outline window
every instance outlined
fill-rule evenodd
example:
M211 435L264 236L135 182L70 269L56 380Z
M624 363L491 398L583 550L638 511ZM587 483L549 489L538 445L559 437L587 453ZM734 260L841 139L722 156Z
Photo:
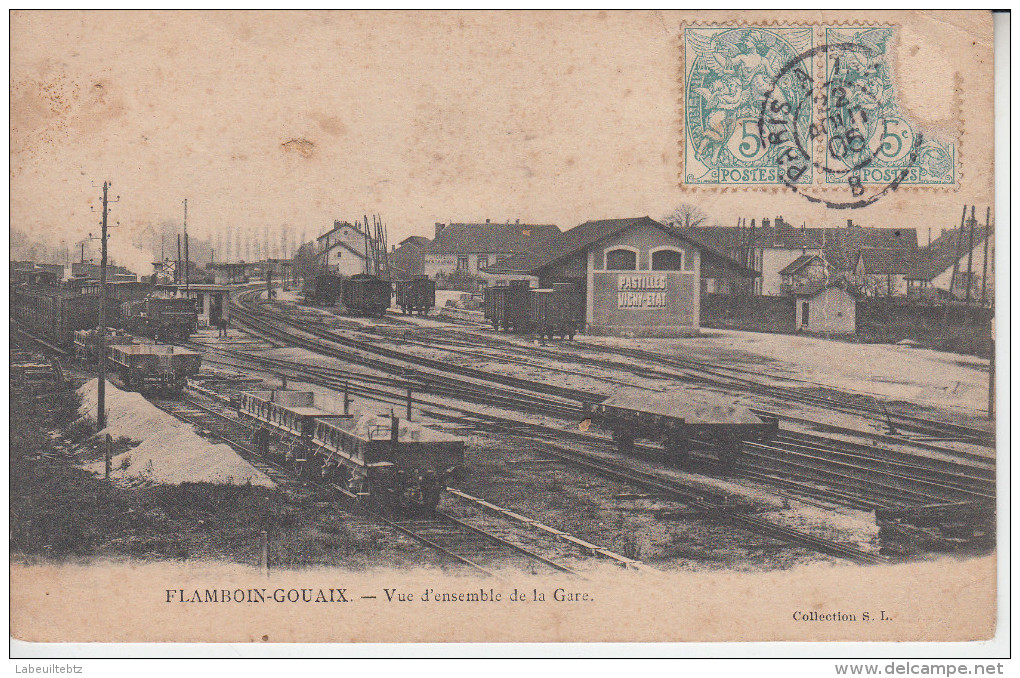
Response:
M679 271L683 270L683 252L671 249L663 249L652 252L651 258L652 270L663 271Z
M809 326L809 303L805 301L806 302L802 302L802 326Z
M336 258L339 259L342 257L342 251L340 251L338 250L336 254Z
M480 271L489 266L488 255L479 255L477 259L477 269Z
M198 313L204 313L204 294L198 292L196 299L196 309Z
M458 256L457 263L457 271L467 271L469 267L469 258L466 256Z
M616 249L606 252L606 270L636 270L637 266L636 262L637 256L634 251L623 249Z

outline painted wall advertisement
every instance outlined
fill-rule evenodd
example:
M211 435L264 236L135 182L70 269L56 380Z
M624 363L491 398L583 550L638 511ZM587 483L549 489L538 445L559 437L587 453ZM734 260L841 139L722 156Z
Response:
M657 274L621 274L617 275L618 309L665 309L668 292L668 278L666 274L659 273Z

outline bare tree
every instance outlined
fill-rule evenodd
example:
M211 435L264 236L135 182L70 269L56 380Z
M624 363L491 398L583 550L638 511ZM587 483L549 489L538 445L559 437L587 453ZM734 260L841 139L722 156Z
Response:
M663 222L668 225L683 228L689 228L704 225L709 221L709 217L702 209L695 205L688 203L682 203L673 210L663 217Z

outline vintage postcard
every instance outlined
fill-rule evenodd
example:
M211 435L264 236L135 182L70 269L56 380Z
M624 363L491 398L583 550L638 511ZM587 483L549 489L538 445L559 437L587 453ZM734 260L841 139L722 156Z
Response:
M977 641L996 635L1000 469L996 433L996 230L993 152L993 19L990 12L842 11L664 12L13 12L11 22L10 423L11 636L25 642L206 642Z

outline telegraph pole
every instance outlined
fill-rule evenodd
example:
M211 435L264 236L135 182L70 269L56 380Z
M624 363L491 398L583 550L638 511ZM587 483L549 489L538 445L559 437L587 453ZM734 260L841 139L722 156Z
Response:
M108 218L109 207L108 190L111 184L105 180L103 186L102 205L101 238L100 305L99 338L99 361L97 431L106 428L105 395L106 371L106 304L107 300ZM120 201L118 197L111 202Z
M184 221L183 225L184 241L184 277L186 292L185 296L188 297L190 292L189 275L190 262L188 237L187 228L187 200L185 197L184 202Z

